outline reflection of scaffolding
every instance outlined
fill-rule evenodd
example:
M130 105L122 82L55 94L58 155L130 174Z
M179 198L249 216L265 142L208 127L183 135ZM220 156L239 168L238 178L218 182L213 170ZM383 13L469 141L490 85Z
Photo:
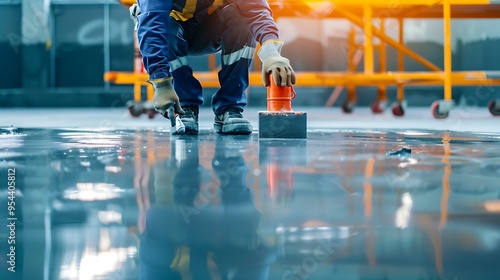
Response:
M378 86L378 93L372 108L373 113L380 113L385 109L387 102L387 86L397 86L397 101L392 107L393 115L403 116L406 108L404 100L404 89L405 85L416 86L428 86L432 85L444 87L444 99L432 103L432 112L435 118L446 118L453 105L452 96L452 86L483 86L500 85L500 72L470 71L452 72L451 28L450 24L451 18L471 19L476 18L500 18L500 5L491 5L488 0L404 0L400 1L378 0L330 0L326 1L312 0L268 0L275 18L284 17L341 18L349 20L352 24L363 29L364 35L364 45L356 45L354 27L349 36L348 67L347 72L297 72L297 86L308 87L324 86L329 87L338 87L326 104L331 106L343 87L347 88L347 98L342 107L345 112L351 112L356 102L356 87ZM441 18L444 22L444 70L405 46L403 35L405 18ZM146 85L147 75L143 73L121 73L113 72L104 74L106 81L122 84ZM218 77L214 56L210 56L209 71L194 73L204 87L219 87ZM398 68L396 72L387 72L386 44L397 50ZM384 30L384 19L397 19L400 26L398 40L391 39ZM419 72L404 72L404 55L415 60L430 70ZM259 67L257 63L255 71L250 74L250 86L262 86ZM500 115L500 100L492 100L487 107L493 115ZM356 72L356 66L360 58L355 52L362 48L364 68L363 72ZM374 70L374 48L379 48L379 71ZM135 101L141 100L140 90L134 90ZM134 0L122 0L122 3L130 5ZM378 46L374 46L374 37L381 41ZM379 19L380 26L374 25L374 19Z

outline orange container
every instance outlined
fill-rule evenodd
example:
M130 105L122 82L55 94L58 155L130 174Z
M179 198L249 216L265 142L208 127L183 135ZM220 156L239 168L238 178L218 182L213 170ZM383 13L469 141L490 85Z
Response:
M272 111L293 112L291 105L291 100L295 98L296 94L292 87L283 86L279 86L275 85L272 75L270 75L270 84L267 88L267 110Z

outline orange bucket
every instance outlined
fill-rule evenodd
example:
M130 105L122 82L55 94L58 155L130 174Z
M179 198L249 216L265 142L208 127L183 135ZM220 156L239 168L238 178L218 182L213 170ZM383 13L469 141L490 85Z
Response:
M267 111L278 111L293 112L291 105L291 100L295 98L296 94L292 87L282 86L277 86L274 82L272 75L270 75L270 84L267 88Z

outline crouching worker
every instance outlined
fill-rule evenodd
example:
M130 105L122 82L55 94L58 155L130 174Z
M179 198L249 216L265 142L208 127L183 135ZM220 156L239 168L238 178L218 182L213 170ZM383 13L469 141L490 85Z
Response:
M199 107L203 102L202 85L193 75L193 71L188 62L187 55L205 55L221 51L221 69L218 74L220 87L212 98L212 108L215 115L214 128L217 133L226 134L250 134L252 130L251 123L241 115L247 103L245 91L249 84L249 71L257 41L261 44L258 55L262 62L263 85L268 86L270 82L268 76L271 72L276 85L289 86L295 83L295 75L288 59L280 55L283 42L279 40L278 28L271 15L271 11L266 0L138 0L138 5L130 8L131 16L135 19L140 49L144 65L155 91L153 102L156 110L164 117L169 118L168 111L172 106L185 125L185 134L197 134Z

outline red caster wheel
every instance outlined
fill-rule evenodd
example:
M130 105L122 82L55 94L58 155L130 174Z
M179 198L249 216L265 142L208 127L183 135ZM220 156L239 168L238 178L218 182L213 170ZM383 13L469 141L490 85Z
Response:
M149 119L151 119L155 118L155 117L157 113L155 109L147 109L146 113Z
M134 103L128 107L128 110L131 116L136 117L136 118L141 116L143 110L141 105L136 103Z
M497 100L493 100L489 102L488 107L489 112L494 116L500 116L500 104L497 105Z
M449 113L449 108L441 108L442 105L445 105L440 103L442 102L436 101L432 103L431 108L432 113L435 119L444 119L448 117ZM445 107L447 106L442 106Z
M347 102L349 101L342 103L342 111L345 113L352 113L355 106L355 104L351 102Z
M391 109L394 116L404 116L405 110L402 104L400 103L394 103Z
M373 113L378 114L383 113L386 108L386 101L381 101L377 100L371 104L371 109Z

